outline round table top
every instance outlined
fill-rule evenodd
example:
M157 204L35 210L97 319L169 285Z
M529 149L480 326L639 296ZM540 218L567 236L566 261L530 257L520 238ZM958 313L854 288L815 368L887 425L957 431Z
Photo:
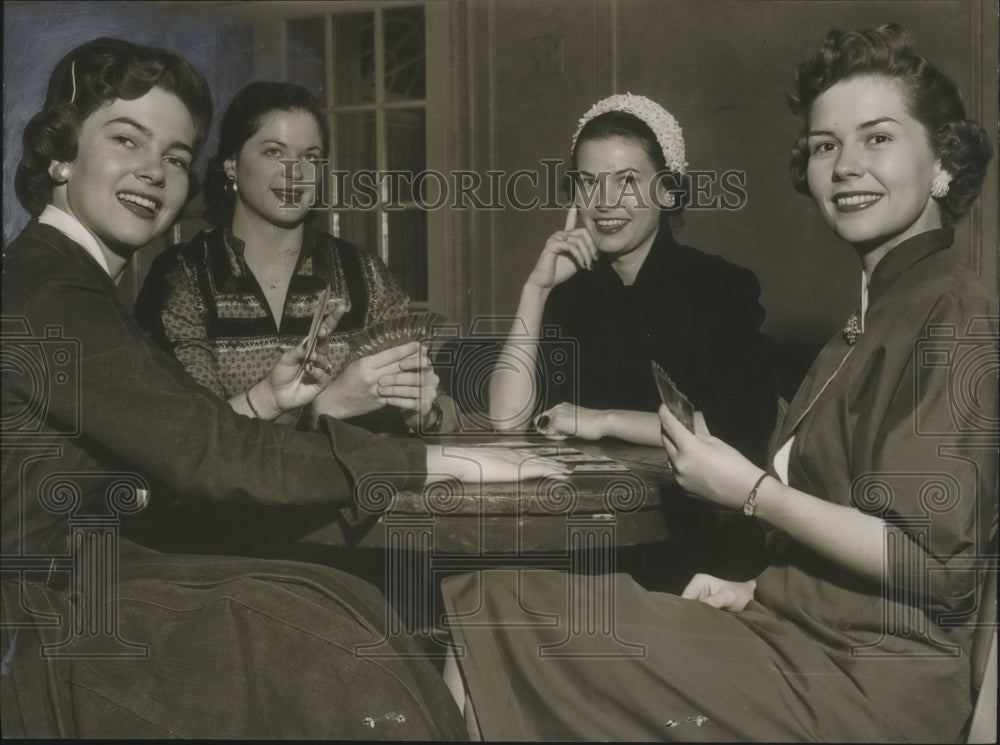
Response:
M539 437L506 437L496 435L479 437L455 436L427 439L448 446L517 443L611 458L618 471L575 473L569 477L533 479L521 482L472 484L452 481L433 482L420 489L398 491L377 478L359 481L356 505L349 529L340 523L327 524L303 539L307 542L377 548L419 539L399 537L407 533L432 535L418 540L430 541L432 550L449 553L480 553L566 552L567 530L610 529L615 545L635 545L660 541L669 537L663 508L666 502L685 498L667 468L664 450L610 439L594 442L572 439L557 442Z

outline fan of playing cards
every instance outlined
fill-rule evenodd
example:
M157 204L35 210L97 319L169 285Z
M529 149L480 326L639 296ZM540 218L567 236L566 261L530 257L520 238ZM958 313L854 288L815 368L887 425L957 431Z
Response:
M443 323L443 318L435 313L427 311L418 311L394 318L387 319L349 334L347 342L351 348L351 360L367 356L413 341L429 340L433 337L436 325Z

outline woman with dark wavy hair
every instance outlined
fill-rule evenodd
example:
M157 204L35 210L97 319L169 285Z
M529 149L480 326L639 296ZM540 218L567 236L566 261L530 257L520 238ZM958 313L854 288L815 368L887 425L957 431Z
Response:
M243 414L295 424L299 407L307 403L306 419L314 425L319 413L343 419L366 416L365 425L405 429L403 422L427 432L440 428L443 413L436 399L438 381L425 350L415 341L356 359L349 359L348 333L408 312L409 298L378 255L311 227L307 221L317 192L317 181L328 174L319 162L326 158L329 137L326 119L309 90L292 83L260 81L247 85L236 94L223 114L217 151L210 160L205 189L206 215L217 228L198 233L189 243L165 251L154 261L136 304L135 316L162 346L177 357L193 377ZM271 369L308 332L313 312L326 287L331 290L331 333L323 345L330 363L330 382L314 401L280 400L270 393Z
M461 735L461 721L435 667L409 641L390 638L383 657L358 657L360 647L382 644L390 609L375 587L335 569L292 561L158 553L118 534L140 517L178 543L201 526L169 519L176 507L216 505L256 508L266 515L297 513L329 520L354 501L356 483L368 474L385 473L389 484L417 486L451 470L456 478L513 480L565 468L514 462L479 450L449 454L416 438L387 440L326 417L319 432L302 432L237 414L148 340L121 302L114 284L134 252L168 230L190 194L191 168L205 139L212 108L209 86L201 75L176 54L115 39L97 39L69 52L52 74L44 107L26 126L17 193L34 218L3 253L2 521L0 525L3 737L137 738L148 737L440 739ZM279 388L296 384L308 354L300 343L278 365ZM223 522L215 540L238 528Z
M739 584L697 574L679 597L646 592L625 576L615 576L603 628L540 622L568 616L566 583L589 581L554 573L456 577L444 583L467 690L467 714L475 714L486 739L805 741L956 741L965 735L971 712L970 651L984 573L969 569L995 546L997 522L997 295L953 256L954 223L978 195L991 152L985 132L968 119L954 84L914 51L906 31L894 25L858 32L830 32L818 55L801 66L791 102L806 123L793 155L792 174L801 190L811 195L831 229L854 248L862 268L860 311L821 351L774 436L766 471L717 438L690 432L662 406L663 444L684 490L757 518L769 528L771 563L755 580ZM448 665L447 676L459 702L466 695L456 666ZM475 611L475 625L461 625L462 615Z

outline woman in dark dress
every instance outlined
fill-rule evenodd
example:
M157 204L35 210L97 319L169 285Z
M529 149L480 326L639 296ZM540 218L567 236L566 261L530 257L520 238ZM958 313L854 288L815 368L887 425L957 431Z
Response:
M983 574L969 568L995 550L997 522L997 308L995 291L958 263L950 250L954 224L978 196L991 152L986 132L968 119L954 83L913 51L907 32L894 24L865 32L830 32L819 54L800 67L792 102L806 123L791 162L796 187L813 197L828 225L857 251L862 269L861 312L823 348L778 431L765 472L718 438L691 433L661 406L664 446L683 488L711 502L756 516L771 527L772 562L755 580L737 584L698 574L679 597L644 591L619 575L602 626L589 635L566 625L567 584L580 579L549 572L468 575L446 581L445 593L470 699L486 739L552 739L786 741L958 741L966 730L971 708L969 660ZM557 656L571 633L578 644L574 658ZM477 625L462 625L462 614L475 610Z
M777 394L772 375L769 340L759 331L765 315L759 301L760 287L753 273L721 258L675 242L672 224L679 224L685 196L685 147L680 125L660 104L642 96L622 94L599 101L585 114L573 138L574 202L563 230L552 234L522 289L515 326L490 380L489 414L497 429L522 429L533 422L550 438L576 435L590 440L610 436L658 447L660 426L655 412L660 400L649 365L657 361L693 403L698 431L715 434L734 444L749 457L762 462L767 438L774 425ZM559 374L539 382L523 361L547 356L553 341L537 343L543 328L557 330L557 338L574 340L578 358L574 369L559 368Z
M433 739L461 736L461 720L436 670L408 641L390 639L400 656L364 657L363 647L381 643L389 610L376 589L340 571L293 562L155 553L117 535L120 520L164 507L166 496L193 504L220 503L333 511L353 503L357 482L372 473L394 487L418 486L436 475L511 480L552 468L516 463L476 450L454 458L417 440L387 440L326 417L317 432L300 432L236 413L148 340L119 299L115 283L134 251L161 235L175 220L196 182L190 169L204 141L213 110L207 82L187 62L169 52L101 38L72 51L57 65L50 79L45 105L27 126L16 182L18 196L33 218L3 255L2 524L2 724L4 737L293 737ZM276 368L278 389L302 392L306 350L297 344Z
M396 406L409 424L426 432L441 427L442 408L436 401L438 381L426 353L416 341L357 359L349 359L348 333L407 313L410 299L377 255L311 227L307 222L316 192L316 181L327 173L315 162L325 159L329 142L326 119L309 90L291 83L256 81L238 91L222 116L218 149L209 164L205 193L208 217L217 228L199 233L188 243L168 250L155 259L136 304L135 316L162 346L177 357L191 375L243 414L294 423L299 412L293 406L265 409L256 402L268 399L269 372L280 356L308 332L314 308L328 286L336 328L324 344L331 367L331 380L317 399L308 403L307 420L314 424L319 413L345 420ZM366 423L391 426L393 417L374 415Z

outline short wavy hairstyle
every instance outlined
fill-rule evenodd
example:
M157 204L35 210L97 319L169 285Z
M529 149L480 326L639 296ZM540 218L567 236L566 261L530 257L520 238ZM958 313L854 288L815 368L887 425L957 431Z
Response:
M237 92L226 108L221 120L218 143L215 154L210 158L205 179L205 219L215 226L230 226L235 208L236 196L230 185L224 167L225 161L237 156L245 144L263 125L267 117L276 112L302 112L310 115L316 120L321 132L324 157L329 147L329 130L326 118L321 110L315 97L309 90L297 84L271 81L256 81L247 85Z
M118 38L102 37L84 44L69 52L56 66L50 78L43 108L26 125L23 136L23 154L15 175L15 192L20 202L34 218L51 202L55 184L48 172L52 161L72 162L78 155L78 136L83 122L97 110L117 99L130 100L139 99L156 86L176 95L188 109L195 127L194 151L196 156L204 145L213 115L212 95L207 81L190 63L170 51L138 45ZM189 200L197 193L199 185L193 170L189 174Z
M980 193L992 151L987 132L968 118L956 84L925 58L916 54L909 33L896 23L872 29L849 32L834 30L829 32L818 54L799 65L794 86L788 95L790 109L805 120L805 127L791 150L790 172L794 188L801 193L810 195L806 174L809 158L806 136L810 111L817 97L838 82L861 76L881 76L900 81L911 115L925 127L932 151L952 177L948 195L937 199L942 211L942 223L952 225L967 212Z

